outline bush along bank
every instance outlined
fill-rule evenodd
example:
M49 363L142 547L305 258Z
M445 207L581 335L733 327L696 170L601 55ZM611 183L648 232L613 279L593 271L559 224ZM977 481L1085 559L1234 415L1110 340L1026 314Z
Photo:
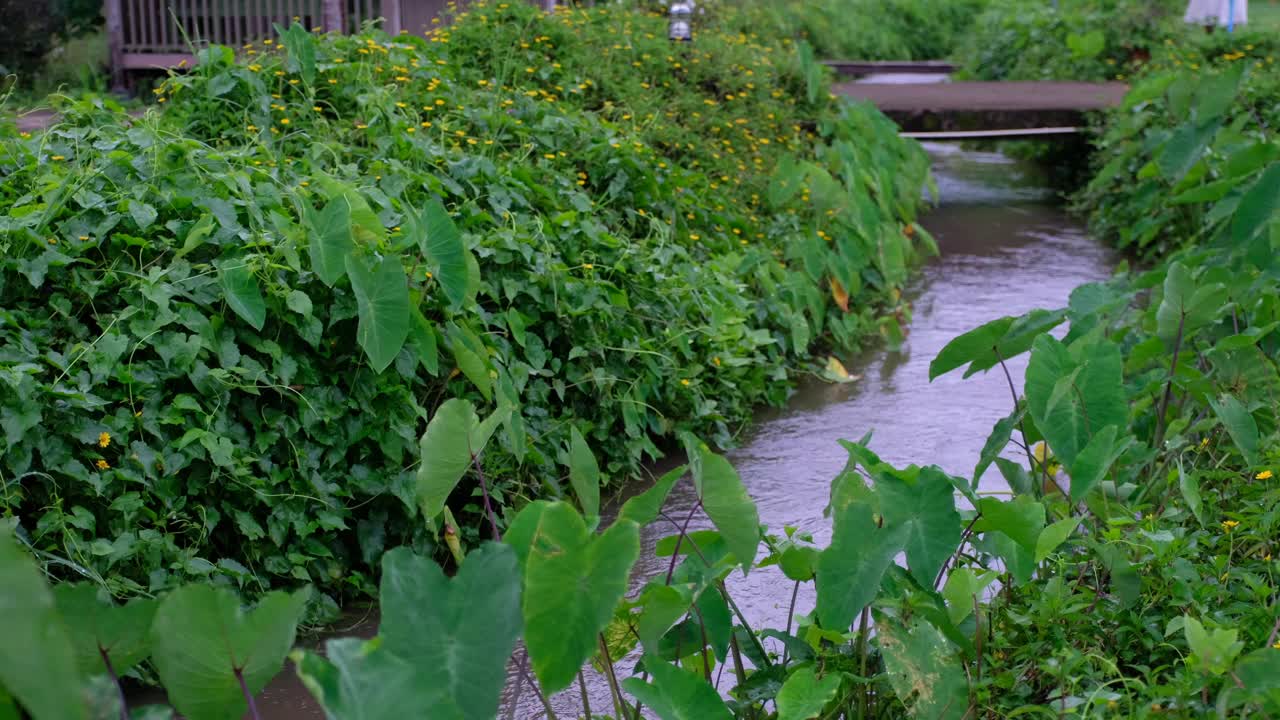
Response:
M407 546L384 553L378 638L330 640L323 656L305 650L291 653L302 680L331 718L388 718L417 713L460 718L495 718L511 649L522 639L528 658L517 662L524 691L546 697L598 671L610 688L608 706L582 709L589 717L748 719L1065 716L1142 718L1265 717L1280 712L1280 511L1280 366L1280 255L1279 164L1273 159L1236 178L1239 197L1195 227L1193 243L1150 270L1076 288L1066 307L993 320L952 340L930 364L930 378L957 371L1006 373L1005 360L1030 353L1022 389L1009 378L1010 414L996 424L969 477L952 476L935 466L893 467L876 456L869 439L844 443L851 459L830 487L831 542L823 547L803 532L763 533L756 508L729 462L686 434L689 464L670 471L608 521L600 518L600 469L584 439L571 434L566 497L530 502L505 523L496 512L484 519L489 541L462 553L454 578ZM198 584L122 606L105 603L90 583L46 588L34 562L0 530L0 576L7 591L25 598L5 620L40 639L0 645L0 684L38 720L87 718L88 708L120 711L112 673L148 660L179 711L196 720L255 716L248 695L262 688L287 656L308 591L272 592L246 614L230 590ZM502 452L499 428L508 410L480 419L468 400L453 397L432 415L421 443L424 456L439 459L418 493L432 516L476 453ZM669 559L668 571L628 594L630 572L641 551L638 528L657 519L669 492L688 481L712 529L664 537L652 551ZM738 612L725 578L737 571L783 573L778 602L811 584L812 612L790 612L783 628L755 628ZM1204 93L1231 96L1221 77L1202 78ZM736 676L727 693L713 680L722 669ZM88 683L88 699L60 690ZM997 473L1009 489L989 490Z
M386 546L408 541L428 553L438 535L424 531L419 501L444 459L420 455L422 430L449 398L464 399L501 420L483 457L455 491L428 504L463 521L444 534L468 547L479 537L472 522L489 505L501 523L531 498L562 496L584 446L610 478L628 478L680 430L726 445L757 402L782 402L793 377L828 343L849 348L896 327L892 315L909 263L932 244L914 222L928 159L875 110L834 103L818 66L798 60L795 48L703 26L693 45L671 46L661 17L604 9L543 15L522 3L476 6L435 37L318 37L296 27L254 48L208 48L196 67L156 90L162 108L135 122L86 101L68 108L65 122L36 137L9 136L0 147L0 333L3 513L56 577L88 577L118 595L152 594L197 577L256 593L282 583L314 582L330 604L343 594L372 592L373 565Z

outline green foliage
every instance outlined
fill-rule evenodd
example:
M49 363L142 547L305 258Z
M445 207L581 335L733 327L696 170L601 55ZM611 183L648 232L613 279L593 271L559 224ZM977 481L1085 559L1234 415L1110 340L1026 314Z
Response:
M520 590L515 553L506 545L490 543L469 554L454 578L448 579L437 564L400 547L385 554L380 596L382 619L377 639L365 643L348 637L327 642L326 658L310 653L295 653L301 679L335 720L393 717L416 708L430 708L434 717L464 720L494 718L505 677L505 665L521 629Z
M80 684L80 675L69 630L58 613L52 594L41 578L38 568L29 555L19 548L8 527L0 530L0 616L6 642L0 644L0 693L12 698L36 720L77 720L89 717L85 705L76 692Z
M812 0L804 2L787 0L783 2L751 2L735 9L733 21L745 32L790 36L810 43L819 57L846 60L929 60L949 57L962 40L971 23L988 4L989 0Z
M31 139L6 130L0 148L0 416L6 450L0 458L0 512L16 517L58 577L74 566L118 596L156 594L190 581L225 582L251 594L299 582L314 583L323 606L375 590L378 556L396 544L431 547L440 540L418 515L452 513L460 523L445 541L474 546L487 498L501 527L532 497L558 497L575 428L608 483L622 483L685 430L725 447L758 404L783 402L794 376L833 347L856 349L877 331L876 315L897 310L910 263L928 251L928 243L903 231L914 222L929 160L874 109L832 102L824 78L804 71L789 40L734 33L730 18L699 20L699 42L672 50L661 18L621 8L543 12L514 3L474 6L430 37L323 37L288 28L278 44L202 50L199 66L158 87L161 106L136 122L102 101L68 106L65 122ZM456 447L423 449L419 439L450 401L470 402L478 418L501 416L476 466L461 462ZM791 197L769 201L774 167L798 167ZM733 539L740 553L753 529L745 522ZM848 292L838 304L828 291L834 281Z
M190 585L178 589L166 596L157 609L151 627L151 650L156 670L174 707L186 717L196 720L211 720L243 716L248 709L247 696L260 692L279 671L294 641L296 629L309 595L306 589L292 593L276 592L266 594L250 612L243 612L236 594L228 589L202 585Z

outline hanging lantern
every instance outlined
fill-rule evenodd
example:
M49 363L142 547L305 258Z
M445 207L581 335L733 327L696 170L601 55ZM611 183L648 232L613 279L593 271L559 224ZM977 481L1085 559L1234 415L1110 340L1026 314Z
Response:
M692 28L691 21L694 8L692 0L674 0L669 7L669 39L674 42L692 42Z

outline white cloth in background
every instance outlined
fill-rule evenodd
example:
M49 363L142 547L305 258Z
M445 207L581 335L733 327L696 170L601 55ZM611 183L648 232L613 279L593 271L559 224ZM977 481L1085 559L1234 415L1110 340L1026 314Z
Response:
M1200 25L1215 25L1226 26L1231 22L1238 26L1247 23L1247 0L1191 0L1184 16L1185 22Z

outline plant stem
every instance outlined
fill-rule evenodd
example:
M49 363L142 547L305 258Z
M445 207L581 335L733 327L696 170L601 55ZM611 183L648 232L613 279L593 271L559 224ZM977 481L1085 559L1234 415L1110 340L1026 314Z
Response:
M527 667L523 663L520 669L522 676L529 685L542 704L548 720L558 720L558 717L550 704L548 699L538 686L533 678L528 671Z
M1003 358L997 347L992 347L1005 376L1011 395L1013 403L1013 411L1016 413L1018 409L1018 396L1011 375ZM1023 420L1019 418L1018 425L1018 429L1023 438L1023 446L1026 451L1029 464L1029 468L1033 474L1036 468L1036 464L1029 444L1026 440L1026 435Z
M127 706L127 699L122 686L110 660L109 655L106 650L99 646L100 657L104 663L108 676L116 688L120 705L120 716L121 720L129 720L129 716Z
M473 452L470 453L473 466L477 473L482 490L484 507L492 528L493 538L496 541L501 541L501 536L494 511L492 506L486 477L478 461L478 456Z
M791 635L791 630L793 619L795 605L797 600L798 592L801 582L797 580L794 584L791 598L788 610L786 627L785 632L787 635ZM785 667L789 653L789 649L784 647L783 664Z
M1184 334L1186 315L1185 311L1181 314L1174 344L1168 379L1156 415L1157 425L1152 445L1158 453L1162 443L1165 430L1165 423L1164 416L1173 391L1173 383L1176 373L1178 359Z
M722 595L733 612L738 618L748 636L750 637L757 650L767 666L771 665L768 660L767 652L752 630L745 616L729 594L722 581L718 581L717 586Z
M584 716L586 720L592 720L593 716L591 709L588 692L583 671L580 667L578 674L578 680L581 696L584 712Z
M247 702L249 715L254 720L261 720L260 716L257 710L255 700L252 693L248 689L247 684L243 675L242 668L234 668L234 674L240 686L240 688Z
M517 682L515 688L515 693L506 713L506 720L513 720L522 692L524 685L522 682ZM522 655L518 668L518 673L522 676L527 671L528 659L528 655L525 651Z
M666 575L664 584L670 585L676 564L678 560L680 547L687 534L688 527L696 511L702 505L700 500L692 505L687 516L683 524L680 528L676 543Z
M968 539L971 535L972 529L976 523L982 516L980 512L978 512L963 531L961 540L955 552L950 556L946 560L940 569L933 586L935 593L941 584L952 561L960 555Z
M605 676L610 688L615 715L620 720L625 720L623 709L627 706L622 697L605 637L602 632L598 636L598 641L603 662Z
M858 641L858 648L857 653L860 658L860 667L859 674L862 679L867 677L868 632L869 620L869 607L864 607L861 613ZM868 684L863 683L859 695L859 719L865 719L868 711L868 698L871 688Z

